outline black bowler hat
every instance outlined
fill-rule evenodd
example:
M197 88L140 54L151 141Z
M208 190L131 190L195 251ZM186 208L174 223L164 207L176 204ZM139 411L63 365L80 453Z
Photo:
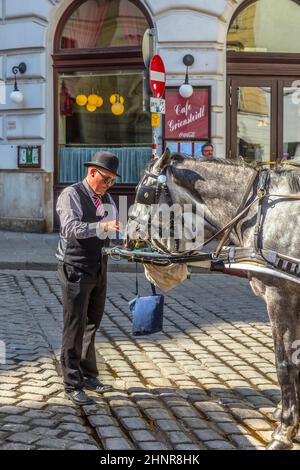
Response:
M117 172L118 167L119 163L117 156L109 152L103 151L99 151L94 154L92 158L92 161L83 163L85 164L83 165L87 167L93 166L94 167L99 167L107 170L113 173L117 176L120 176Z

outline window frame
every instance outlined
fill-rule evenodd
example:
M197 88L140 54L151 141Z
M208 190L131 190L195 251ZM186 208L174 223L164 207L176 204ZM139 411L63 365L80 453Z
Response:
M84 54L91 54L94 56L100 54L108 54L111 50L111 52L116 54L123 50L131 50L132 52L142 49L135 46L114 47L104 48L97 48L63 49L60 47L62 35L66 24L69 19L76 10L82 5L89 0L75 0L65 11L62 16L57 26L54 38L54 56L60 55L67 55L76 56ZM144 16L147 23L148 21L149 28L153 28L153 23L150 15L148 11L145 6L141 4L139 0L125 0L135 5L141 12Z
M54 71L53 75L54 87L53 105L54 109L54 147L55 151L54 166L54 183L55 187L62 187L66 186L59 182L59 132L57 116L59 111L58 95L59 83L59 76L61 73L74 72L82 72L97 71L101 72L109 70L119 70L122 68L129 70L145 70L145 65L143 60L142 47L132 47L130 46L88 50L89 49L63 50L59 50L61 36L65 24L76 9L87 0L75 0L65 11L58 25L55 36L54 41L53 67ZM145 17L149 24L149 28L153 28L153 24L150 16L144 6L140 4L137 0L128 0L135 4L144 13ZM129 183L119 183L114 186L113 191L118 192L121 188L135 186Z
M57 118L59 110L59 102L58 98L59 84L59 74L75 71L82 72L96 71L119 70L122 68L129 70L145 70L145 66L142 51L142 47L131 46L89 49L61 49L60 47L62 34L66 23L75 10L81 6L87 0L74 0L64 12L57 26L54 38L54 51L52 55L53 63L53 91L54 129L53 133L54 141L54 174L53 178L54 192L54 226L57 230L59 226L58 218L55 210L55 205L58 197L61 192L68 184L60 183L59 174L59 127ZM129 205L134 202L136 184L126 183L114 184L110 191L111 196L127 196L129 200ZM149 12L144 5L137 0L128 0L139 8L144 15L150 29L155 28Z
M241 52L227 51L227 40L228 34L232 24L240 13L252 4L257 2L261 0L244 0L237 8L234 13L232 17L228 26L226 38L226 46L227 62L240 62L246 59L251 63L257 63L266 62L266 56L271 64L274 60L278 63L299 63L300 57L300 53L291 53L269 52ZM300 7L300 0L289 0L299 5ZM234 73L234 71L231 72Z

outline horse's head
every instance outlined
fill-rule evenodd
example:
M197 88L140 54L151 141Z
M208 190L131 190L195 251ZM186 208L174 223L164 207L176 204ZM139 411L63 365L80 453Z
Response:
M161 157L152 161L146 169L137 187L135 203L130 212L127 228L127 246L131 246L129 240L143 240L158 251L174 253L200 248L199 240L203 241L203 223L201 204L197 204L193 198L182 198L182 191L176 182L176 165L183 163L185 159L181 154L175 153L171 154L168 148ZM190 183L202 178L190 170ZM184 207L182 202L187 203Z

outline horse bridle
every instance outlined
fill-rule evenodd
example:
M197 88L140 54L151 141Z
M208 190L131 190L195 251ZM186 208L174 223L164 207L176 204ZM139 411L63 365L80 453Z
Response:
M150 206L154 204L158 205L162 194L165 194L166 202L169 207L172 207L173 201L167 184L167 180L166 171L164 170L159 173L154 173L150 171L146 170L145 173L145 177L150 177L156 181L155 186L144 185L139 185L137 189L136 199L135 202L143 205ZM174 238L175 230L175 224L174 211L171 211L170 218L170 234L173 238L175 243L175 249L179 252L179 239ZM149 214L148 221L148 233L151 234L151 217Z

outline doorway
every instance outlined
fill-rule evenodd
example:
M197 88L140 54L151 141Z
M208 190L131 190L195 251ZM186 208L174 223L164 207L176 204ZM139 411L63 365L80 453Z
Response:
M279 161L293 159L300 159L300 106L297 102L298 87L300 86L300 48L298 38L300 15L300 0L283 0L279 1L269 0L244 0L236 10L231 20L227 36L227 158L243 157L247 162L258 161Z

